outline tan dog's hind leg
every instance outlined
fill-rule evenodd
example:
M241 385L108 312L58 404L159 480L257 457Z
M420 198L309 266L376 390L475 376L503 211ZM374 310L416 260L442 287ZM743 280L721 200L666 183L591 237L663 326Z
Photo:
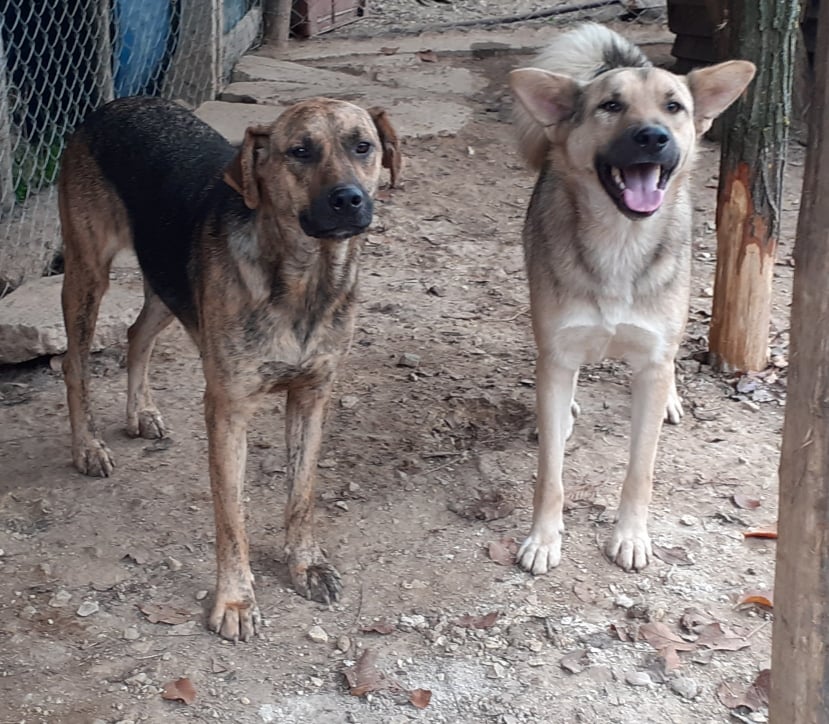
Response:
M145 303L137 319L127 332L129 341L127 361L128 375L127 418L127 431L130 436L151 439L164 437L165 427L161 416L152 399L148 379L149 362L157 335L170 324L174 316L162 301L145 282Z
M651 365L635 372L632 379L630 458L620 500L615 528L606 548L606 555L624 570L640 570L647 566L652 554L651 544L647 529L648 507L651 499L653 472L659 436L671 392L673 376L673 359L659 365Z
M337 600L342 588L340 575L328 560L314 538L313 515L315 500L314 490L317 464L326 409L332 386L331 379L316 385L297 386L289 390L286 409L286 437L288 452L288 469L289 495L285 511L286 531L286 549L290 574L296 591L307 598L327 604Z
M536 370L537 390L537 406L539 441L539 459L534 498L533 525L529 536L522 544L517 557L519 564L525 569L537 575L546 573L550 569L559 565L561 553L561 535L563 531L563 504L564 500L562 474L566 439L572 431L574 415L578 408L574 406L573 397L578 371L560 366L551 355L540 352Z
M246 438L247 421L250 413L249 405L229 400L222 392L212 389L209 376L205 395L205 414L208 437L210 480L214 508L216 532L217 578L216 596L213 609L209 619L209 627L228 640L248 640L255 635L260 616L254 595L253 578L249 562L249 548L242 502L247 449Z

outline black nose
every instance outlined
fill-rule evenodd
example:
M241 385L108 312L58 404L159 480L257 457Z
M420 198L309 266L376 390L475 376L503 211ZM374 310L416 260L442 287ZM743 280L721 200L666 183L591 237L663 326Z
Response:
M670 141L670 133L664 128L660 126L655 125L651 126L645 126L641 128L634 134L633 139L642 149L653 152L662 150Z
M333 187L329 194L329 203L334 212L341 214L346 214L356 212L365 204L366 198L365 192L359 187L353 184L344 184Z

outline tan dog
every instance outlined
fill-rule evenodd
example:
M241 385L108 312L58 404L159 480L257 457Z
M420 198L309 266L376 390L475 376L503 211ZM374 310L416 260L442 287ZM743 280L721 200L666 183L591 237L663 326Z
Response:
M380 108L370 113L350 103L326 99L307 100L289 108L272 125L249 128L239 151L190 113L170 102L147 98L126 98L110 103L89 116L71 138L64 153L59 183L60 214L64 240L65 274L62 300L68 340L64 369L72 431L72 453L75 466L87 475L109 476L113 469L112 455L95 431L89 400L89 352L100 301L107 288L110 263L118 250L133 245L145 277L145 305L129 331L127 430L133 436L159 438L166 428L151 398L146 372L156 336L177 316L201 352L206 383L205 410L209 449L209 469L216 524L217 589L209 626L227 639L249 639L258 621L242 502L246 454L246 427L253 410L266 394L286 390L287 475L290 492L285 513L287 562L295 589L304 596L326 603L339 597L340 577L315 540L313 527L314 483L324 417L336 370L349 346L354 322L360 236L370 225L382 163L397 172L401 156L390 123Z
M534 67L512 71L509 82L518 101L516 112L522 152L539 175L528 210L523 236L535 338L538 349L537 386L539 457L532 530L517 555L521 567L539 575L560 564L563 496L562 472L565 446L578 410L574 397L580 365L610 357L627 360L633 371L630 456L614 530L605 550L610 559L626 570L646 567L652 554L646 525L656 451L663 418L677 424L683 412L674 379L674 362L688 314L691 253L691 210L690 180L698 137L744 90L756 71L751 62L733 61L694 71L685 78L653 67L639 49L615 33L597 24L585 24L561 36L535 60Z

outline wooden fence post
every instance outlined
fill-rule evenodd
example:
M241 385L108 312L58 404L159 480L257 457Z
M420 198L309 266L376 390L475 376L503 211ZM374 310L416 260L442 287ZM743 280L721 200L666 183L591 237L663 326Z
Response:
M810 118L810 132L795 250L794 292L791 317L789 378L780 473L780 502L776 564L770 724L827 724L829 720L829 202L829 37L829 1L823 0L820 8L815 65L816 76Z
M717 213L717 263L709 343L711 362L716 368L726 371L761 370L766 366L771 298L771 284L779 230L783 175L791 119L793 74L800 4L797 0L731 0L729 4L730 56L753 61L758 67L757 75L746 96L726 113L720 170Z
M292 0L264 0L263 10L264 22L263 42L273 45L278 48L283 48L287 46L290 34L290 29L292 5Z

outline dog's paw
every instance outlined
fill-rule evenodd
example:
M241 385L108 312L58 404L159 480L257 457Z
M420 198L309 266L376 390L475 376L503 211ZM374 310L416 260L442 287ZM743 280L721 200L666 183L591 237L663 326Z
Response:
M234 642L251 640L255 635L257 628L261 622L261 616L251 588L240 595L231 596L217 592L216 600L209 618L208 625L210 629L224 638Z
M566 438L569 439L573 432L575 422L580 413L580 406L573 399L570 406L570 412L567 430L566 433Z
M148 408L140 411L129 419L127 425L127 433L132 437L138 437L146 439L160 439L164 437L166 433L166 428L161 415L157 409Z
M114 462L111 452L103 441L95 439L89 439L76 446L73 452L73 461L78 471L85 475L96 477L109 477L114 469Z
M552 535L540 535L533 533L524 541L517 554L517 562L521 567L534 575L541 575L558 566L560 562L562 541L560 532L556 532Z
M320 550L309 556L291 555L289 561L289 569L293 585L297 593L308 599L328 605L338 600L342 591L341 576L335 567L329 563Z
M675 389L670 394L666 407L665 416L665 421L673 425L677 425L681 422L684 412L680 398Z
M626 571L641 570L647 566L652 556L651 542L648 533L644 528L640 530L617 526L605 548L605 552L609 559Z

